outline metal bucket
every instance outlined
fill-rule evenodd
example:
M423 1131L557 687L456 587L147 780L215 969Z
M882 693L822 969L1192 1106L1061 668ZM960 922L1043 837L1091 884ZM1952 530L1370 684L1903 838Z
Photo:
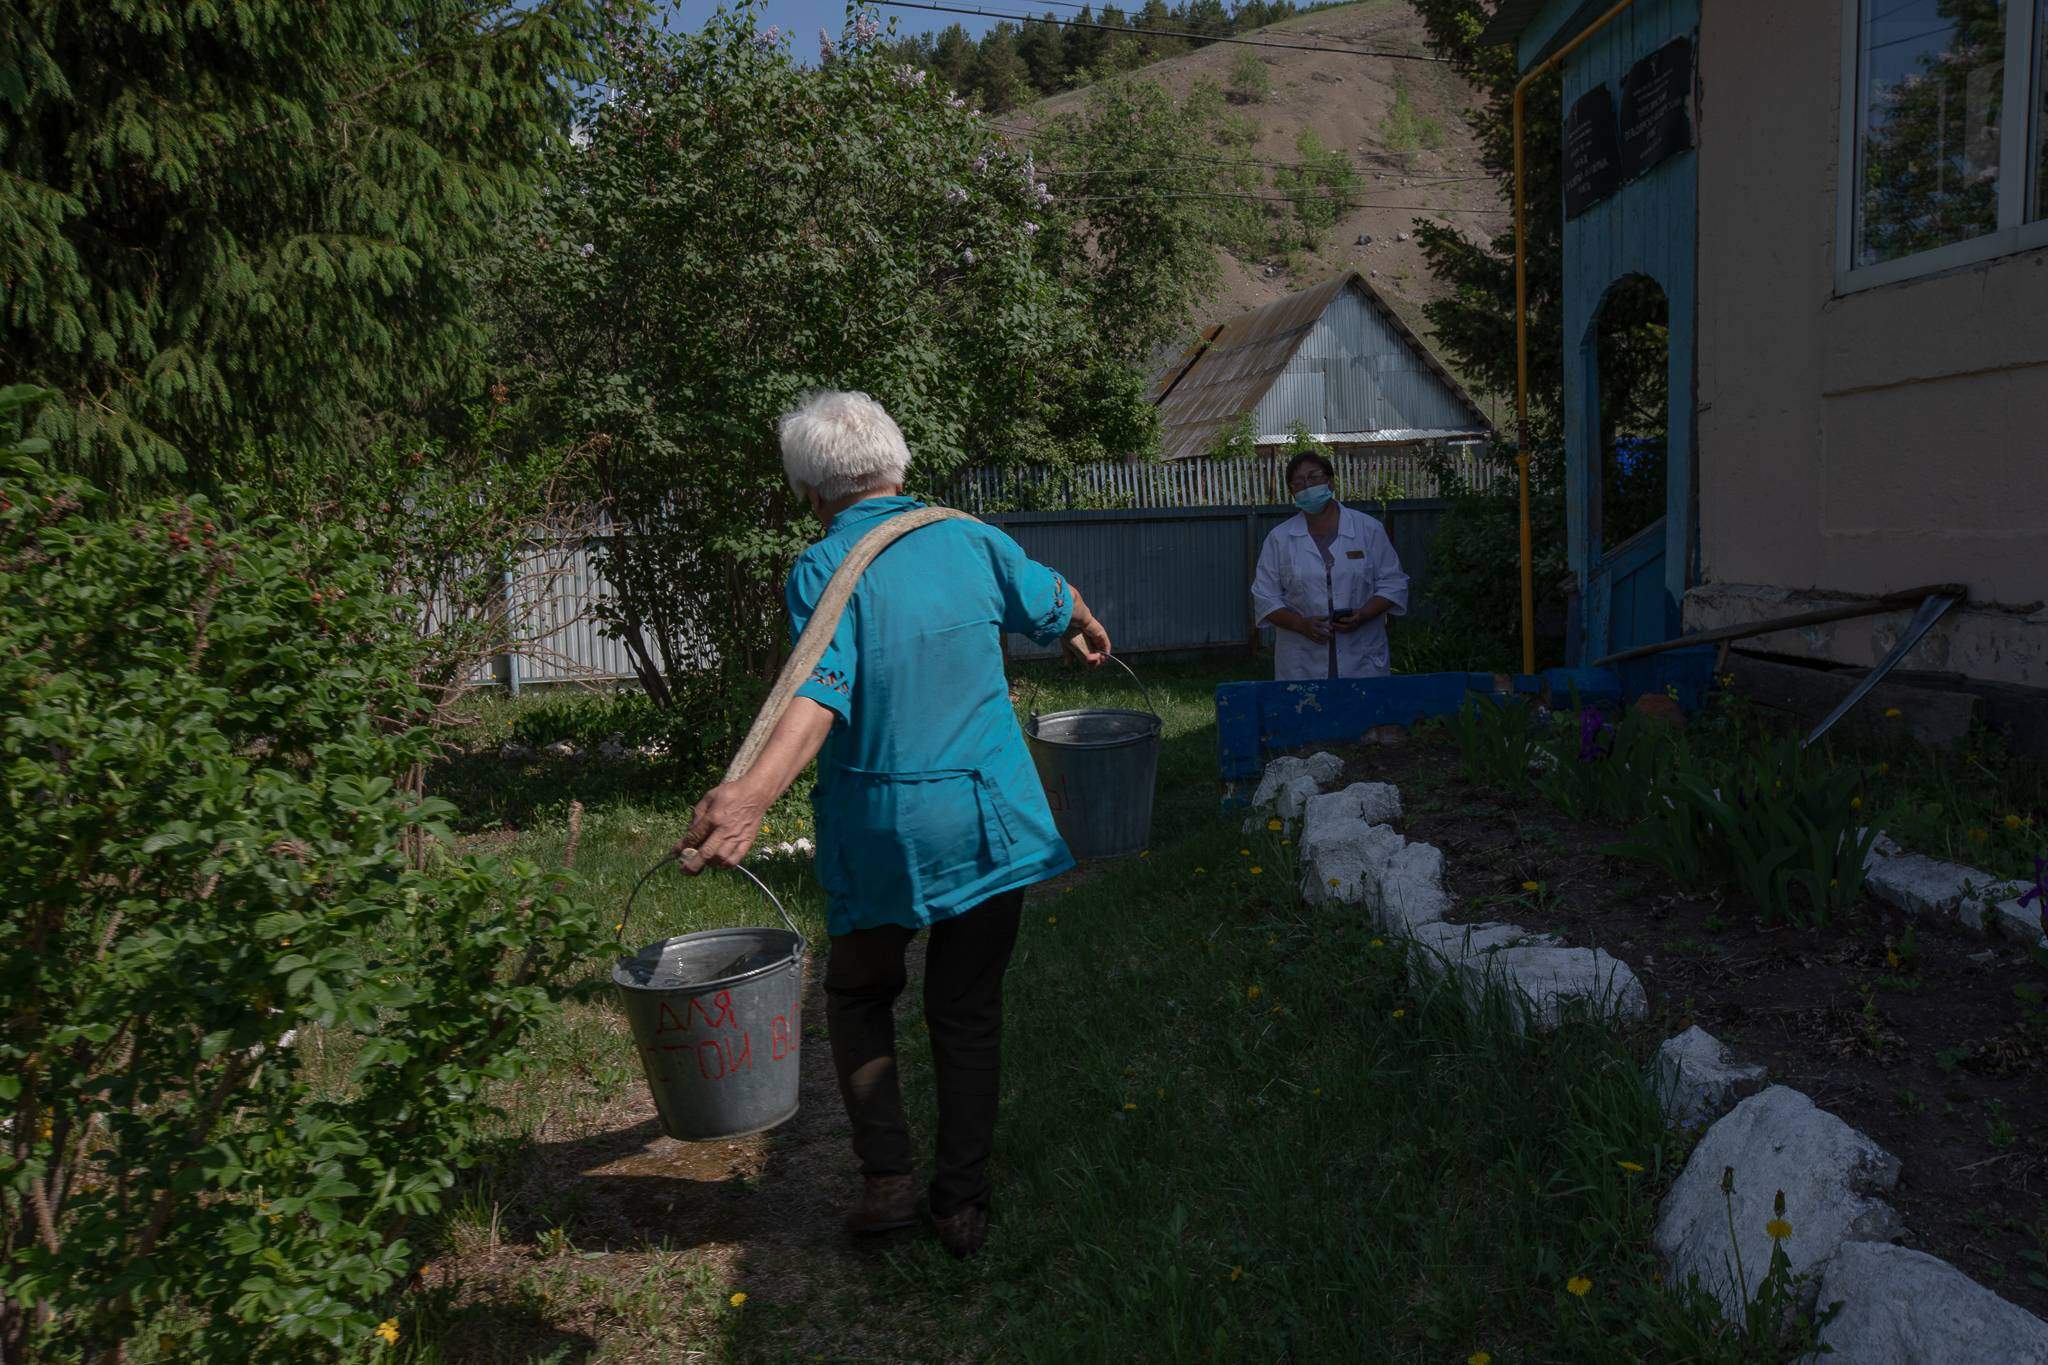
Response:
M795 1115L799 1100L801 1009L806 942L777 898L744 867L738 869L763 890L788 928L735 928L701 931L655 942L617 960L612 973L665 1132L682 1141L708 1141L772 1129ZM621 918L620 932L645 879L677 855L670 854L641 876Z
M1139 685L1147 711L1090 708L1031 715L1025 727L1026 740L1060 835L1077 860L1135 855L1148 844L1163 722L1150 708L1149 693L1125 663L1110 656Z

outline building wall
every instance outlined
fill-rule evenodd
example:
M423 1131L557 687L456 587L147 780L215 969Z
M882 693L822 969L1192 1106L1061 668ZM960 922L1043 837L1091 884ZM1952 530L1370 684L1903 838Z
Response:
M1700 37L1698 430L1702 585L1686 597L1686 626L1698 629L1800 608L1786 594L1861 595L1950 580L1968 585L1974 606L1943 624L1909 663L2048 687L2048 364L2048 249L1878 288L1836 296L1836 222L1844 80L1840 0L1705 0ZM1892 627L1883 621L1764 640L1765 647L1864 664L1881 655Z

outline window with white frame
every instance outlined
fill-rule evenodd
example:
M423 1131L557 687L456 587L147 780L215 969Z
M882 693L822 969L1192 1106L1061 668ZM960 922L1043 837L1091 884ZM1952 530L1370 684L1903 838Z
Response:
M2048 105L2044 102L2044 43L2048 43L2048 0L1845 0L1845 102L1840 283L1844 289L1880 284L2048 243Z

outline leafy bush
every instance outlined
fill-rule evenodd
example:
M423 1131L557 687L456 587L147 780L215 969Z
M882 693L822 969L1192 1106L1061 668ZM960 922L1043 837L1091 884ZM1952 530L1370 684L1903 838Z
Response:
M1296 140L1296 163L1275 170L1274 185L1291 205L1300 245L1312 251L1320 250L1325 237L1342 212L1353 206L1363 189L1363 179L1342 148L1327 148L1312 128L1304 128Z
M1239 48L1230 65L1228 90L1235 102L1246 104L1263 103L1272 96L1272 82L1266 63L1247 48Z
M1418 150L1439 148L1443 142L1443 129L1438 121L1421 114L1415 107L1405 82L1396 77L1393 103L1380 124L1381 139L1389 151L1410 155Z
M15 453L0 470L0 765L5 768L9 819L0 824L0 1111L0 1351L9 1359L111 1359L138 1337L175 1359L327 1359L371 1345L415 1259L406 1231L434 1210L489 1113L487 1093L521 1066L521 1038L551 1010L563 969L600 944L599 923L538 866L442 855L435 837L448 807L403 796L392 778L427 759L426 699L412 683L411 605L380 592L381 565L345 533L244 516L246 495L154 503L121 515L94 511L83 484L50 479Z
M1519 660L1521 654L1519 484L1510 452L1496 451L1492 456L1508 474L1480 492L1442 451L1432 455L1429 467L1450 507L1442 514L1430 552L1430 595L1438 623L1494 644L1497 652ZM1563 457L1560 451L1544 450L1531 457L1530 506L1538 663L1561 657L1566 611L1564 584L1568 576Z

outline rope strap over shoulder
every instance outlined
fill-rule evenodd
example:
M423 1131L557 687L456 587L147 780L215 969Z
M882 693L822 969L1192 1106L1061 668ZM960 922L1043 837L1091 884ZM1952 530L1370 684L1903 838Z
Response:
M891 518L864 535L833 574L815 609L724 776L725 783L739 779L754 765L796 694L823 657L861 575L885 548L912 531L945 520L979 521L969 514L952 508L929 507Z

